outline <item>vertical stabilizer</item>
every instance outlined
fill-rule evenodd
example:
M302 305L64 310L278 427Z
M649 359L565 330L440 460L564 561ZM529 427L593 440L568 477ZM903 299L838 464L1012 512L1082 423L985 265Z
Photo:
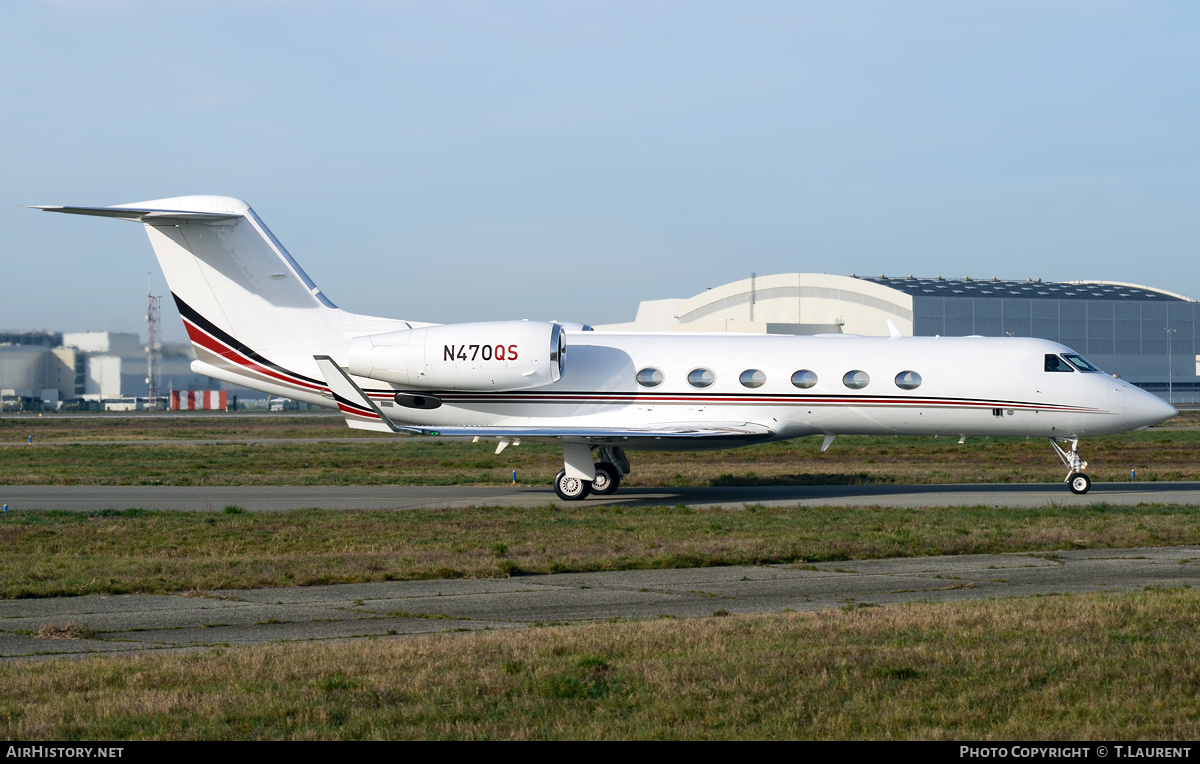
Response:
M241 343L263 354L301 340L306 344L336 339L333 316L328 314L337 308L326 298L245 202L228 197L189 196L116 206L114 210L152 210L163 214L149 214L141 218L176 302L192 335L194 326L208 324L237 339ZM221 214L220 218L171 217L170 212Z
M187 196L106 207L38 207L48 211L125 219L143 223L197 354L201 373L276 394L325 403L317 394L326 387L315 372L314 353L343 354L352 322L380 320L346 314L331 303L244 201L224 196ZM407 322L388 322L390 328L408 328Z

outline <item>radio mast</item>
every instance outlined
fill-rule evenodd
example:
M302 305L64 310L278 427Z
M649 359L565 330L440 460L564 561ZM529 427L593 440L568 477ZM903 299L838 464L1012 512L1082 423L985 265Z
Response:
M148 327L147 360L148 408L153 410L158 409L161 395L161 350L162 350L160 309L161 305L161 296L152 296L148 278L148 286L147 293L148 303L146 319Z

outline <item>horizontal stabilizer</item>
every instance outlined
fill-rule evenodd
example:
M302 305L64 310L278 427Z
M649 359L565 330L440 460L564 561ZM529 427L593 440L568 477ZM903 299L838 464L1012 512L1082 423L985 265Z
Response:
M216 222L234 220L242 215L237 214L214 212L186 211L120 207L90 207L35 205L30 208L46 211L93 216L109 217L154 224L158 223L169 224L177 221L198 222Z
M339 408L352 428L417 435L533 438L596 444L617 444L638 441L683 439L692 441L699 439L745 443L770 438L774 433L770 428L751 423L663 424L643 427L501 426L422 426L396 425L353 381L346 372L328 356L313 356Z

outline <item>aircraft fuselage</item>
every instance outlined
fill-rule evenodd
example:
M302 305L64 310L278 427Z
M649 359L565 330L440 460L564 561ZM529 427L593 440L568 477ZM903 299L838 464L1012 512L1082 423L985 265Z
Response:
M417 425L535 425L548 420L582 426L638 426L686 422L752 422L769 427L781 439L817 433L1075 437L1115 433L1146 426L1172 414L1166 402L1126 382L1100 372L1045 371L1045 356L1072 352L1058 343L1038 339L969 337L897 338L834 336L805 337L761 335L576 332L569 334L562 377L557 383L533 390L502 392L436 392L444 405L433 411L386 407L389 418ZM652 387L637 383L637 373L644 369L658 370L662 381ZM365 379L360 382L372 398L386 402L392 393ZM711 382L701 388L689 382L688 375L697 371L696 379ZM816 377L802 376L800 388L792 382L793 375L806 370ZM902 380L912 389L899 387L896 377L907 374Z

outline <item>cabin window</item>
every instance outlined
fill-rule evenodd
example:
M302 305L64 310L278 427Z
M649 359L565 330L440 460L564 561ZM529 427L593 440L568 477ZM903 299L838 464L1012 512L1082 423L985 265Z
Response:
M803 389L811 388L817 383L818 379L817 375L811 370L804 369L794 372L791 378L791 382L795 387Z
M1063 354L1062 358L1067 361L1076 368L1083 372L1098 372L1103 373L1102 370L1091 363L1078 354Z
M697 368L688 373L687 380L690 385L697 388L706 388L713 384L715 380L715 375L710 369L702 368Z
M865 371L859 370L853 370L846 373L843 377L843 382L846 387L853 389L861 389L866 387L870 381L870 377Z
M749 369L742 372L739 378L740 383L747 388L756 388L761 386L765 383L766 379L765 373L760 370L754 369Z
M896 375L895 380L896 386L902 389L909 390L913 390L920 386L922 382L922 378L919 373L910 370L908 371L903 371Z
M1057 355L1053 354L1046 354L1045 359L1044 368L1046 372L1073 372L1073 367Z
M636 375L636 380L638 384L644 387L655 387L661 384L664 380L664 376L662 371L656 368L651 367L647 367L638 371Z

